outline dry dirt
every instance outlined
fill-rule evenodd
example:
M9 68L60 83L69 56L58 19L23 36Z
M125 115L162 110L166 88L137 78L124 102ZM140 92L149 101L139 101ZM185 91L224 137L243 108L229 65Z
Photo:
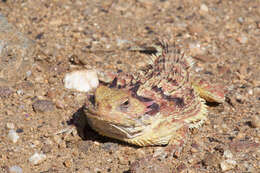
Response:
M47 173L58 172L93 173L113 172L117 173L140 172L174 172L189 173L202 172L255 173L260 172L260 52L260 5L258 0L213 0L209 1L197 0L192 1L172 0L110 0L102 1L88 0L50 0L42 1L28 0L24 1L2 0L0 4L0 73L0 172L17 172L21 170L26 173L35 172ZM178 43L186 53L191 55L196 61L194 72L204 78L213 82L217 82L225 86L226 96L226 103L218 105L209 105L209 120L199 129L191 130L188 141L180 155L166 158L160 147L151 147L139 148L111 139L100 136L86 125L81 109L86 94L65 89L63 83L63 78L66 73L78 69L120 69L131 72L137 69L147 55L136 52L130 52L127 48L138 45L150 45L159 36ZM28 159L36 153L43 154L42 160L35 164ZM8 136L11 129L20 136L16 143L12 142ZM156 159L151 156L158 155Z

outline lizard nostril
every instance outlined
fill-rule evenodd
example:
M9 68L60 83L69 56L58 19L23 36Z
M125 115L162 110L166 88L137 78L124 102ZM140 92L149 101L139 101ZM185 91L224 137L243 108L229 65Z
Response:
M90 95L89 94L88 99L94 106L96 101L95 100L95 96L94 95Z

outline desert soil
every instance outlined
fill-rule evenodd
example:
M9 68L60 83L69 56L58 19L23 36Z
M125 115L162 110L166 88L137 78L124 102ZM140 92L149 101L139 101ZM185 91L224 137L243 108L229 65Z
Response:
M115 173L146 172L159 172L163 173L172 172L190 173L201 172L255 173L260 172L260 17L260 4L258 0L232 0L228 1L216 0L209 1L197 0L192 1L172 0L140 0L136 1L126 0L87 1L81 0L51 0L41 1L29 0L25 1L4 0L0 1L0 172L49 173L55 172L96 173L111 172ZM63 79L66 73L81 69L125 70L130 73L134 71L140 66L147 55L137 52L130 52L129 48L136 46L153 44L158 37L169 39L170 43L176 42L188 54L195 59L194 74L212 82L221 84L226 94L225 104L209 105L208 121L198 129L190 130L188 140L180 154L168 157L163 151L162 147L150 147L140 148L123 143L119 141L100 136L86 124L82 110L86 94L64 88Z

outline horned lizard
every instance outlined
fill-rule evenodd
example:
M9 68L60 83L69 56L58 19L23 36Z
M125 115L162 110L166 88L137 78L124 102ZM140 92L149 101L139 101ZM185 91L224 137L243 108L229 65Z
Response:
M146 65L133 74L127 74L118 69L118 72L99 73L99 77L100 83L93 93L88 93L84 111L91 127L100 134L106 136L127 142L135 145L142 146L165 145L171 143L182 143L182 138L188 134L187 129L200 127L207 118L207 107L204 100L221 103L224 101L224 94L221 90L211 85L207 82L191 76L191 68L193 64L192 59L184 54L179 52L177 48L173 51L169 51L167 42L161 41L159 46L155 46L157 53L151 56Z

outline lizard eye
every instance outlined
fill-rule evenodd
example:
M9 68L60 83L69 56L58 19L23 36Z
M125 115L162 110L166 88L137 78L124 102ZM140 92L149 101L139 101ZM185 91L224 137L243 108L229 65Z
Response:
M125 99L127 100L123 100L125 101L121 103L119 107L121 111L127 111L127 110L130 105L129 99Z
M121 104L121 105L125 106L129 105L129 100L126 100L126 101Z

